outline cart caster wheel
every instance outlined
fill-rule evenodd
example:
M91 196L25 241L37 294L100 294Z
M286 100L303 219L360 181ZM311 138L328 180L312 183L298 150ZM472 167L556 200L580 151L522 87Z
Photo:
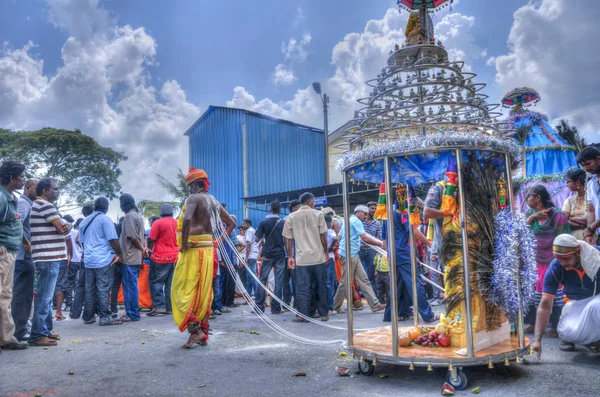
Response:
M374 373L375 367L372 362L373 361L367 360L363 360L363 361L358 363L358 368L361 375L370 376Z
M448 371L446 377L446 381L453 387L457 390L462 390L466 388L468 381L466 374L461 370L456 370L456 374L452 374L454 373L452 371Z

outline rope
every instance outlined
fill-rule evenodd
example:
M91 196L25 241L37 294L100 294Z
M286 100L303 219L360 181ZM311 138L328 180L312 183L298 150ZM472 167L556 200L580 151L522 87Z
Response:
M242 263L246 270L247 275L251 275L260 287L270 296L289 311L309 322L331 329L347 331L347 328L332 325L309 317L299 312L279 298L261 282L259 278L247 265L244 258L238 252L230 238L226 233L222 224L218 223L217 227L221 233L222 240L228 244L238 259L239 263ZM241 285L241 279L239 288L245 293L243 295L245 300L249 303L256 305L254 301L248 296L245 286ZM222 257L231 262L224 249L219 245ZM366 331L380 328L357 328L356 331ZM229 270L232 276L239 278L234 268ZM258 316L258 311L268 319L264 313L257 307L254 311Z

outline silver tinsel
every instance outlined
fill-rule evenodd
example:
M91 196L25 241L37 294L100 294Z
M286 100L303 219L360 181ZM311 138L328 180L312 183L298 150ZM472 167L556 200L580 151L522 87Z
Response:
M398 140L372 143L363 149L343 153L338 159L336 163L336 169L342 171L351 165L356 165L386 156L403 155L413 152L430 152L443 150L443 148L461 148L467 150L476 150L485 148L511 154L514 159L519 159L521 154L522 149L518 146L512 138L500 138L489 136L483 134L475 135L472 133L450 133L446 134L435 134L423 136L418 135Z

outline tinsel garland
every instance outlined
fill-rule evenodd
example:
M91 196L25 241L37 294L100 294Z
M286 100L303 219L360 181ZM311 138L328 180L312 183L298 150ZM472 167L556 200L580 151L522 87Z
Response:
M360 164L378 158L390 155L402 155L406 153L422 151L423 152L432 152L441 150L445 147L460 148L475 150L481 149L482 147L508 153L515 159L520 159L522 150L520 146L511 138L499 138L481 134L475 135L472 133L450 133L446 134L438 134L422 136L418 135L399 140L371 143L362 150L348 151L342 154L338 159L336 163L336 169L340 171L353 164Z
M543 175L534 175L527 178L517 178L513 179L513 184L521 184L533 181L547 182L554 181L565 181L565 175L563 171L558 173Z
M513 214L511 210L507 208L496 214L494 222L495 228L495 237L494 242L495 256L493 262L494 271L491 282L492 288L491 301L498 306L503 308L506 315L510 320L514 321L521 307L524 316L533 300L535 283L537 279L536 264L536 245L534 236L527 224L524 216L518 210ZM518 269L521 282L520 291L519 290L516 275L516 269ZM519 303L519 292L521 300Z
M533 152L541 150L555 150L570 151L574 151L575 149L574 147L570 146L563 146L543 145L539 145L541 146L526 147L525 150L527 152Z
M542 124L542 121L548 121L548 117L541 113L533 111L520 111L518 112L511 112L511 113L507 121L511 129L516 129L515 124L520 121L527 118L531 120L531 124Z

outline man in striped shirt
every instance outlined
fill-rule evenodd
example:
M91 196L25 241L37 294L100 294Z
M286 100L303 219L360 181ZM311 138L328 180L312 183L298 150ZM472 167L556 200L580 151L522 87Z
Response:
M32 255L36 270L37 278L37 285L31 334L29 344L33 346L55 346L60 336L52 333L52 299L61 263L67 260L65 237L70 231L70 225L62 221L54 205L59 196L59 191L55 180L47 177L39 181L36 190L37 198L33 203L30 218Z

